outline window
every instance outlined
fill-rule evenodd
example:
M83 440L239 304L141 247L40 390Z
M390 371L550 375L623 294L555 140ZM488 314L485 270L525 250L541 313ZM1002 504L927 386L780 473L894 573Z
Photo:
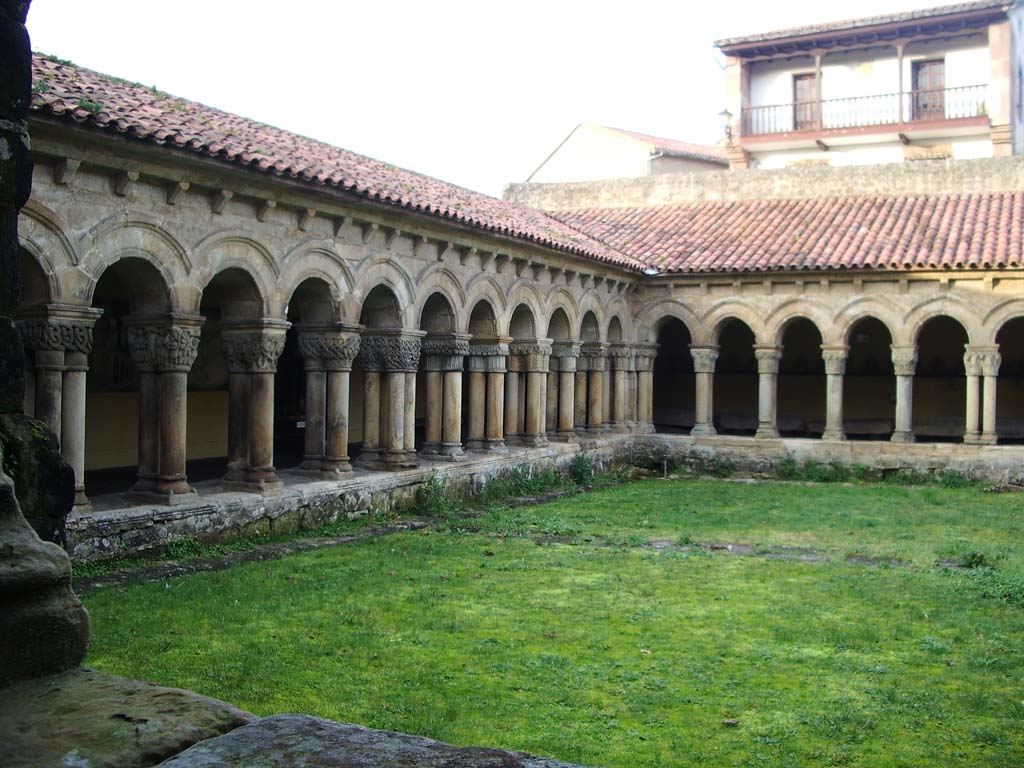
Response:
M912 62L912 120L932 120L945 118L945 93L944 60L940 59Z
M819 128L819 93L817 76L813 74L799 74L793 76L793 94L794 110L793 121L795 130L804 130Z

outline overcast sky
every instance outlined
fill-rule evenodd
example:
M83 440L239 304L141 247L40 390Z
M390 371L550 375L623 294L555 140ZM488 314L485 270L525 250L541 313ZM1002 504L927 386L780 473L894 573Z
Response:
M523 181L579 122L592 122L701 143L714 143L722 135L718 114L724 107L723 76L712 40L792 26L939 5L942 0L860 0L856 3L743 0L693 2L520 0L500 3L484 0L358 1L177 0L169 3L141 0L33 0L28 22L35 50L306 135L496 196L508 181Z

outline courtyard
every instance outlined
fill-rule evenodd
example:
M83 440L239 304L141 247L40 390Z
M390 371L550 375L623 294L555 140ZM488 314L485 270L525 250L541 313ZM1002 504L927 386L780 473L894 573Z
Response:
M656 477L564 497L540 506L492 504L483 511L448 509L431 526L205 573L91 591L84 598L94 623L88 666L226 699L261 716L294 711L465 744L500 746L592 766L932 765L1009 766L1024 763L1024 535L1020 494L991 492L949 474L938 481L817 483Z

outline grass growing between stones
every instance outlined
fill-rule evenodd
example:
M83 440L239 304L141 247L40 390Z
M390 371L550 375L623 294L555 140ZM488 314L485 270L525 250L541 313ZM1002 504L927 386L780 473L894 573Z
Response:
M92 592L87 599L95 633L88 663L104 670L197 690L262 714L298 711L467 744L503 746L596 766L919 766L926 765L1015 766L1024 763L1024 610L1018 592L1024 560L1020 496L961 489L651 480L564 499L540 507L499 509L464 523L454 518L443 530L411 532L170 581ZM744 542L760 550L798 546L822 553L827 563L711 554L693 542ZM907 567L878 567L844 561L848 554L908 561ZM952 573L932 568L942 558L965 568ZM680 544L657 552L646 545L655 538Z

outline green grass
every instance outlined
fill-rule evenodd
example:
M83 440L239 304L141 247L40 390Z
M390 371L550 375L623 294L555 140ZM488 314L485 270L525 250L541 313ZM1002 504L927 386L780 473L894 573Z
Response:
M297 711L452 741L518 749L594 766L1016 766L1024 763L1024 610L1013 590L1021 585L1024 542L1019 496L984 494L976 488L810 485L651 480L560 500L541 507L491 510L484 518L450 522L443 530L405 533L161 583L96 591L87 597L94 633L88 664L101 669L201 691L262 714ZM657 552L639 545L658 538L682 544L706 541L813 547L835 558L827 564L669 550ZM847 553L906 559L915 567L870 567L842 562ZM976 567L952 573L930 568L942 556Z

